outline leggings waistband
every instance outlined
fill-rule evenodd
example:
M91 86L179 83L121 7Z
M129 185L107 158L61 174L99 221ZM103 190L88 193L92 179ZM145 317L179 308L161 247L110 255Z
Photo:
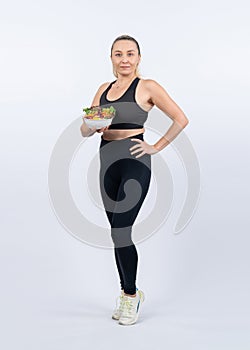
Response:
M101 137L101 142L104 143L104 142L106 143L116 141L116 142L118 141L122 141L127 140L133 138L137 138L143 140L144 140L144 133L141 133L128 137L118 140L107 140L103 139L103 134Z

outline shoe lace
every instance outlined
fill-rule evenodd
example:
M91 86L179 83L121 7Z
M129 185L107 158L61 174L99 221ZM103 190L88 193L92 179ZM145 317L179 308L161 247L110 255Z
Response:
M123 316L127 316L131 315L132 311L133 305L132 301L131 301L124 297L123 304Z

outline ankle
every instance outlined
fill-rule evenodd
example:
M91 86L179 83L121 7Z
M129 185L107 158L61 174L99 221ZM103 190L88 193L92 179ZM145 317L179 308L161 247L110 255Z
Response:
M134 297L136 297L136 293L132 295L130 294L124 293L125 296Z

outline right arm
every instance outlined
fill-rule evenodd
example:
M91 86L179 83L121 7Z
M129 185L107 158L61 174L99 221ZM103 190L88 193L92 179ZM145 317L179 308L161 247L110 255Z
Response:
M96 132L102 132L108 128L109 127L106 127L99 129L94 128L92 129L87 126L83 117L83 123L81 126L80 130L83 137L87 137L91 136ZM110 83L103 83L99 88L96 93L92 102L91 107L96 106L98 106L100 103L100 98L102 94Z

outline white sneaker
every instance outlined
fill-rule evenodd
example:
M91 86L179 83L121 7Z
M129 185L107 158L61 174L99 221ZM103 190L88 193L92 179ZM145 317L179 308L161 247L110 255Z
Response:
M136 290L136 297L132 297L125 295L123 297L123 306L121 310L121 314L119 320L119 324L124 325L130 325L135 324L137 320L139 315L139 311L140 305L145 299L144 293L140 290Z
M116 309L114 311L112 315L112 319L119 320L122 310L123 306L123 302L124 292L122 289L120 296L117 297L116 302Z

